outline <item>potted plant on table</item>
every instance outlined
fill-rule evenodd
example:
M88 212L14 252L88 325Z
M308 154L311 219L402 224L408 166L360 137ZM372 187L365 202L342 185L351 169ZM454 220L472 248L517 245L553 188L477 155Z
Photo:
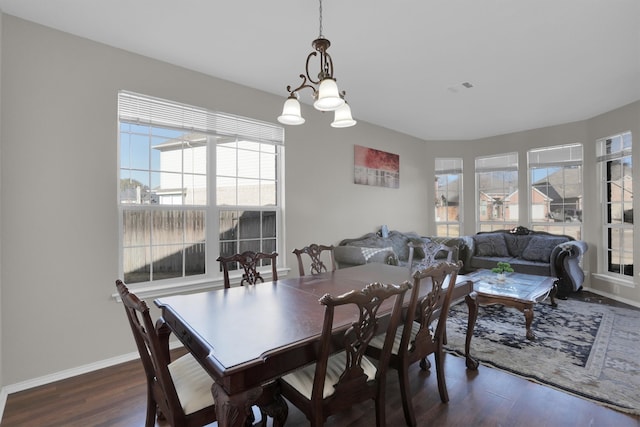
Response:
M492 268L491 271L495 273L497 273L497 277L499 281L504 281L505 279L505 273L509 273L514 272L514 270L510 265L510 263L506 262L498 262L496 267Z

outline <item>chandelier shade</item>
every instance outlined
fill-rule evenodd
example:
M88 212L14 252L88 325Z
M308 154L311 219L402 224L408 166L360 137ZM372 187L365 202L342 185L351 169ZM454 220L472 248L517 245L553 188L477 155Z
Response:
M313 107L320 111L334 111L343 105L345 101L340 96L337 84L334 79L328 77L321 80L317 93L317 97Z
M337 128L342 128L354 126L357 122L352 118L351 109L348 103L344 102L342 106L335 110L334 120L331 124L332 127Z
M287 86L289 96L285 102L282 113L278 118L279 122L288 125L300 125L306 121L301 114L301 108L298 99L298 92L305 88L311 89L315 100L313 104L314 108L320 111L335 111L335 118L331 125L335 127L348 127L356 124L351 115L351 110L345 101L345 91L340 91L333 73L333 61L327 50L332 43L322 35L322 0L319 0L320 29L318 38L311 42L314 50L307 56L305 70L305 74L299 74L302 81L298 87ZM310 72L311 61L317 57L319 61L319 72Z
M301 115L301 108L300 104L298 100L295 96L290 96L285 102L283 108L282 115L278 116L278 121L284 124L291 125L300 125L304 123L305 119Z

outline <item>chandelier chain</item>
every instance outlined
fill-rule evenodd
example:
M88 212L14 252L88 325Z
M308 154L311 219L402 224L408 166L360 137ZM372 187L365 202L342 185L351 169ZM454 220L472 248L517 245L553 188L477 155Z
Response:
M319 0L319 38L323 38L323 29L322 14L323 10L322 5L322 0Z

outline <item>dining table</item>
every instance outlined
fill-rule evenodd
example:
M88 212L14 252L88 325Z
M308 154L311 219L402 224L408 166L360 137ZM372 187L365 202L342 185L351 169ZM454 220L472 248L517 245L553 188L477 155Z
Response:
M411 280L410 268L379 263L370 263L315 275L279 278L275 281L246 286L158 298L154 302L161 311L161 318L193 356L214 379L212 391L216 404L219 427L244 426L253 405L258 405L265 414L273 417L275 426L284 424L288 411L286 403L277 393L275 380L285 374L315 361L316 354L324 317L324 308L318 301L325 294L340 295L353 290L359 290L374 282L400 284ZM469 308L469 324L465 349L468 369L477 369L477 363L470 355L469 348L478 307L473 298L473 283L459 275L451 301L465 299ZM334 322L334 330L346 329L355 319L349 311L336 310ZM390 314L392 306L391 302L379 310L380 315ZM422 287L420 292L427 294L429 287Z

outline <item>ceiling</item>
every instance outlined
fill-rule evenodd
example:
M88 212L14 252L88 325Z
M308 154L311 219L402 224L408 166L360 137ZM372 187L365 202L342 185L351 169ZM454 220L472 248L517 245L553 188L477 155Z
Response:
M323 0L323 35L333 43L330 50L340 90L345 90L355 118L426 140L473 139L586 119L640 99L640 0ZM312 42L319 34L319 8L317 0L179 0L0 0L2 12L96 41L282 96L284 102L287 85L298 86ZM318 112L305 106L302 111L309 122ZM301 91L301 101L311 105L310 90ZM273 111L274 122L281 112Z

